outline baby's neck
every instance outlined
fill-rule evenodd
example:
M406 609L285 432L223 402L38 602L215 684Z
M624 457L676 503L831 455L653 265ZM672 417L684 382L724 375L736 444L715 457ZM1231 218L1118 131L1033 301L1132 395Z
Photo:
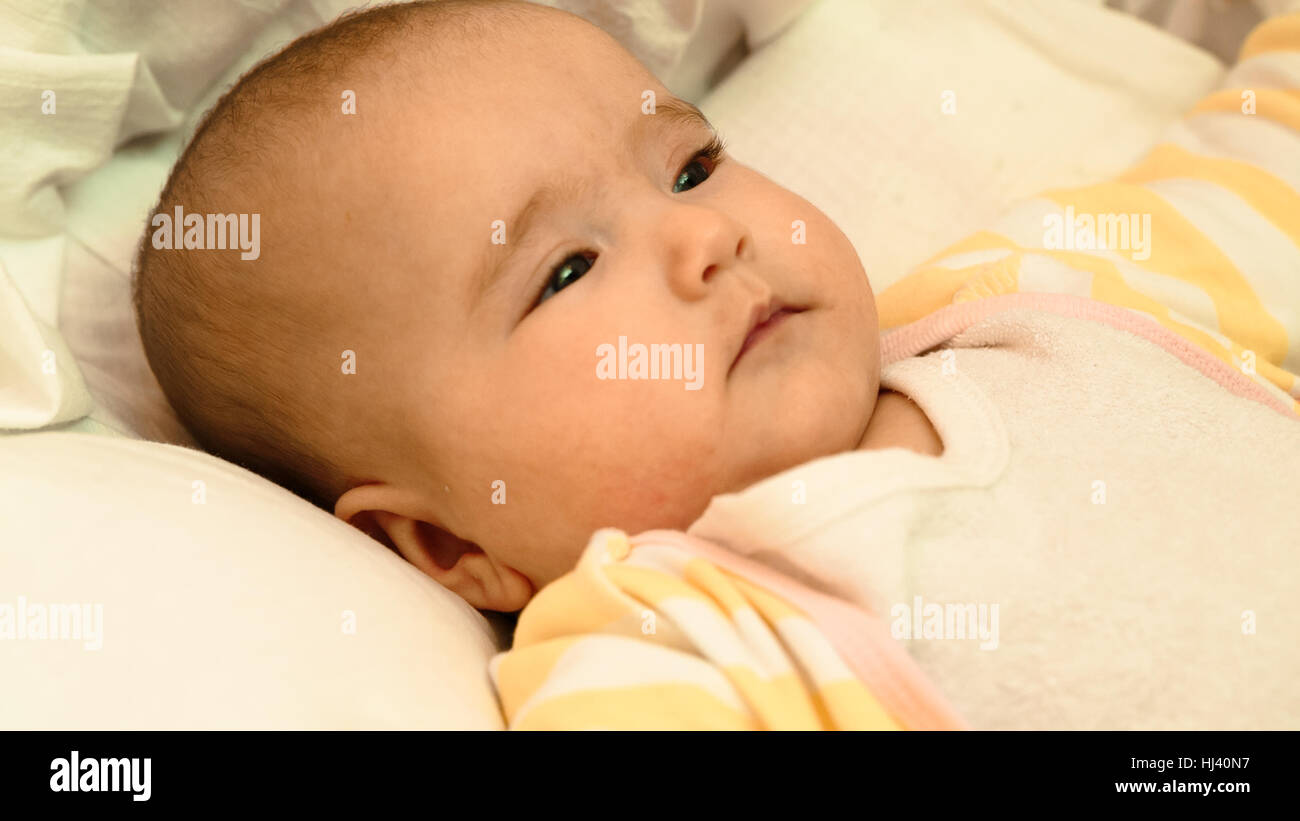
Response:
M944 445L929 419L918 405L905 395L889 389L882 389L879 393L874 411L857 449L866 450L900 447L925 455L937 457L943 453Z

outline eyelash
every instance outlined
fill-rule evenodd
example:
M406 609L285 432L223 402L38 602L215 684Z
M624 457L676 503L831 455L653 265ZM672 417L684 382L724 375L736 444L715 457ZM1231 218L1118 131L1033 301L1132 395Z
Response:
M674 180L674 187L687 167L703 158L707 158L712 166L706 178L700 184L712 178L724 161L726 148L725 140L719 135L715 133L707 143L693 154ZM581 256L595 256L595 254L586 249L566 253L555 266L550 269L534 302L534 309L548 298L547 293L555 279L556 273L571 259ZM589 263L594 266L594 257ZM559 288L551 296L559 293Z

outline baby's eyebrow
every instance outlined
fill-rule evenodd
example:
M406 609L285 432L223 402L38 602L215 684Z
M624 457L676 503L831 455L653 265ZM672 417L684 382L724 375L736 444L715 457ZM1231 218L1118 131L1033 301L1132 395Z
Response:
M698 107L691 103L670 95L666 100L656 103L654 116L666 115L666 118L676 124L703 127L711 131L716 131L712 124Z
M489 246L478 266L478 289L474 301L475 305L496 284L516 250L523 245L537 217L548 210L554 203L580 198L590 184L585 178L562 175L556 179L536 189L510 219L505 222L508 238L504 246L504 254L495 251L502 246ZM699 108L688 101L670 95L655 104L653 115L642 115L631 128L632 140L640 140L648 129L665 129L670 126L703 128L716 134L716 129Z

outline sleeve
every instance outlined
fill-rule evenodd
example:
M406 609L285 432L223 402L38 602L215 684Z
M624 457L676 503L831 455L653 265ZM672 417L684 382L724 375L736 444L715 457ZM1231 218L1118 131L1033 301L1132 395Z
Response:
M620 530L597 531L575 570L542 589L521 613L511 649L493 658L489 669L509 730L749 730L900 729L900 724L847 668L814 623L776 595L660 541L635 545Z

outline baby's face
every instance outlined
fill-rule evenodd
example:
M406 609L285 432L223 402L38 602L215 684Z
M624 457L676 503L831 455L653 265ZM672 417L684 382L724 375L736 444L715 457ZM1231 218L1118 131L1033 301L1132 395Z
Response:
M879 377L878 328L869 281L847 238L810 203L729 157L717 164L699 153L713 136L705 122L681 115L668 90L612 39L579 19L547 11L537 25L433 59L439 73L426 90L403 88L407 111L369 172L378 175L348 216L418 244L416 254L377 274L371 291L383 329L368 344L389 363L386 387L400 413L380 435L400 438L403 463L376 467L376 477L420 499L419 518L471 542L539 587L570 570L596 527L686 529L717 493L732 491L800 462L855 447L874 407ZM675 345L680 375L659 361L659 378L637 378L635 345ZM773 322L750 334L774 310ZM833 174L834 157L820 161Z

